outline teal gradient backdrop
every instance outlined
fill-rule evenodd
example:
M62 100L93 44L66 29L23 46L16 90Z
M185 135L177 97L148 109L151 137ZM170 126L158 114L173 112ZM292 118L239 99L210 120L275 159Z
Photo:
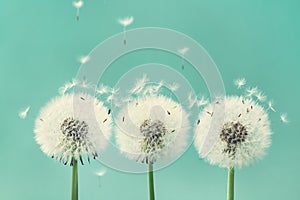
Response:
M236 91L231 81L238 77L245 77L253 85L257 85L276 101L277 115L272 115L273 142L267 156L261 161L247 168L236 171L236 199L248 200L257 199L265 200L300 199L300 153L299 149L300 133L299 109L300 39L300 0L254 0L250 1L196 0L181 1L177 0L110 0L86 1L80 12L80 22L75 21L76 11L70 0L29 0L25 1L17 0L2 1L0 8L0 85L2 94L0 100L0 135L0 199L16 200L21 199L32 200L69 199L70 189L71 169L45 156L40 150L34 139L34 120L39 110L49 99L57 94L57 88L76 75L79 65L77 56L89 53L94 47L107 38L122 31L122 27L117 24L117 18L130 15L135 16L135 21L128 29L151 26L169 28L182 32L196 40L207 50L218 66L223 78L227 93L232 95ZM226 199L226 185L227 173L225 169L214 167L199 159L193 145L183 156L170 166L155 173L157 199L200 199L213 200ZM128 174L108 169L106 175L100 178L94 175L96 170L103 168L98 162L79 168L80 192L80 199L94 200L99 199L147 199L147 174ZM136 56L135 63L144 63L157 58L156 62L169 61L168 56L154 52L145 56ZM109 83L121 74L120 65L109 71L105 80ZM28 105L32 106L27 118L23 120L18 117L18 111ZM279 112L287 112L291 122L287 125L281 124L278 117ZM206 92L206 88L194 80L195 90ZM125 61L126 69L133 62Z

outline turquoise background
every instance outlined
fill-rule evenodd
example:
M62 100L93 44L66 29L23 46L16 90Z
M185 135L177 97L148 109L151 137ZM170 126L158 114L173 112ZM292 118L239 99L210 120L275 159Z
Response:
M80 22L75 21L76 10L72 7L72 1L51 0L39 1L30 0L24 1L11 0L0 2L0 84L1 90L0 107L1 111L0 142L0 199L26 199L30 200L41 199L70 199L70 168L62 165L45 156L40 150L34 139L34 120L39 110L49 99L57 94L57 88L76 75L79 65L77 56L88 53L99 43L112 35L122 31L122 27L115 22L118 18L130 15L135 16L135 21L128 29L152 26L168 28L182 32L198 41L210 54L216 63L222 75L228 94L236 92L231 80L244 76L253 85L257 85L276 101L277 113L271 116L273 133L272 145L264 159L249 167L236 171L236 199L250 200L255 199L270 199L275 200L288 199L295 200L300 199L300 191L299 110L299 95L300 11L300 0L253 0L249 1L195 0L180 1L170 0L110 0L86 1L80 12ZM226 184L227 174L226 170L211 166L198 158L195 148L191 146L185 154L174 164L155 173L156 191L156 199L209 199L213 200L226 199ZM129 174L107 169L107 174L99 179L93 172L102 168L100 164L95 163L80 168L80 199L148 199L146 174ZM24 121L18 117L18 111L28 105L33 107ZM279 112L287 112L291 122L287 126L279 122ZM195 85L195 90L203 89ZM118 72L117 68L109 73ZM144 58L140 58L141 64Z

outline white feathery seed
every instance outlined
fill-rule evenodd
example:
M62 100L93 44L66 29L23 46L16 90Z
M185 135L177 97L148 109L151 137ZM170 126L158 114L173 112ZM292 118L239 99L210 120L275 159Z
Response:
M18 114L21 119L25 119L26 118L28 113L30 109L30 106L27 106L27 107L19 112L19 114Z
M234 83L237 87L239 89L245 85L246 83L246 79L244 78L238 78L240 79L236 79L234 82Z
M280 120L284 123L289 123L289 121L287 117L287 115L288 114L284 113L280 115Z
M84 163L83 159L85 156L89 162L91 157L96 158L99 154L106 146L111 133L112 125L112 119L110 114L105 106L95 98L90 95L82 93L76 94L72 93L56 97L46 104L46 106L41 109L40 113L35 122L35 138L41 149L45 154L63 163L72 165L72 159L80 160L82 164Z
M90 56L86 55L88 56L82 56L79 58L79 62L82 64L84 64L88 62L89 60L90 62Z
M79 18L79 11L82 6L83 6L84 2L81 0L77 1L75 1L74 0L73 5L77 10L76 19L78 22Z
M162 160L172 158L182 152L186 146L188 137L187 132L189 128L188 115L178 103L164 96L147 96L145 97L138 98L129 103L118 113L117 120L116 141L119 146L121 153L125 154L128 158L143 163L153 163L158 160Z
M133 23L134 19L134 17L132 16L128 17L127 17L119 19L118 21L122 26L127 27L129 25Z
M178 51L183 57L189 50L189 48L188 47L184 47L178 50Z
M143 89L143 88L148 80L147 76L145 73L142 78L137 80L133 88L131 88L129 92L132 94L135 94L140 93Z
M229 96L231 97L226 97L221 100L219 99L205 107L199 116L199 120L195 129L196 137L194 142L200 156L205 159L211 164L226 168L235 167L242 167L247 166L257 160L262 159L271 143L271 135L270 122L266 110L255 101L251 99L240 96ZM210 141L212 146L209 152L203 152L202 149L205 142ZM217 134L217 138L212 137L209 131L212 131ZM214 118L219 120L216 120L223 123L218 123L212 124ZM222 109L217 109L223 105L225 109L223 114Z

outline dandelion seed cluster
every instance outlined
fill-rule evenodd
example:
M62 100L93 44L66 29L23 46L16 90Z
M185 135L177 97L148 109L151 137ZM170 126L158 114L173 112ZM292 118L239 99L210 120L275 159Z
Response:
M267 149L271 143L271 135L270 124L267 111L255 101L249 98L237 96L232 96L230 97L225 97L214 102L205 107L199 116L201 120L195 129L196 134L195 145L200 156L204 158L212 164L227 168L232 167L244 167L261 158L265 155ZM202 150L205 141L210 141L214 141L210 151L204 154ZM217 138L212 138L212 135L208 133L211 130L218 133ZM212 123L214 117L223 123L217 124ZM219 113L215 111L222 110L223 109L215 109L219 106L224 106L224 111Z
M187 137L188 139L187 131L189 128L188 119L188 115L178 103L164 96L148 96L144 97L138 98L131 102L123 109L122 109L118 115L117 123L118 127L116 133L117 144L118 144L122 153L126 155L130 159L132 159L142 163L153 163L161 159L168 159L178 155L183 151L187 144Z
M65 164L69 163L72 165L73 159L79 160L84 165L83 156L86 156L89 162L91 157L95 158L99 155L100 151L104 149L107 144L107 141L110 135L112 119L109 110L100 102L95 98L90 95L81 93L79 94L66 94L55 98L46 105L41 111L35 123L35 136L37 143L41 145L42 151L49 156L58 160Z

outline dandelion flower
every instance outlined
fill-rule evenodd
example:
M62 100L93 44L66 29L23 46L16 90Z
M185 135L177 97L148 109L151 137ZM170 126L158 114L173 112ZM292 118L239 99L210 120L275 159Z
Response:
M246 82L245 78L242 78L235 80L234 83L237 87L239 89L246 84Z
M205 107L199 116L200 121L195 129L196 134L195 145L198 151L199 155L213 165L217 165L221 167L228 168L228 199L233 200L234 167L244 167L263 157L271 143L271 135L270 124L267 111L255 101L249 98L237 96L232 96L230 97L225 97L221 100L219 99ZM211 143L211 148L209 152L203 152L203 148L206 141ZM218 119L217 121L223 123L214 123L213 118ZM211 132L217 133L217 137L213 136ZM221 109L223 105L225 110Z
M105 170L107 169L103 169L98 171L95 173L98 177L101 177L105 175L107 171Z
M35 138L41 149L45 154L61 162L65 165L69 163L72 167L73 171L72 176L72 199L78 199L78 182L77 161L80 161L83 166L85 157L89 163L91 156L95 159L106 146L108 142L107 141L110 135L112 119L107 108L102 105L104 104L88 94L79 93L77 94L66 94L52 99L45 107L41 109L40 113L35 122ZM94 112L88 112L92 110Z
M149 189L150 199L154 199L153 166L154 163L160 160L165 160L176 156L183 151L187 144L187 137L188 139L187 131L189 126L188 121L188 116L179 103L163 96L147 96L136 99L128 104L126 107L122 109L118 115L117 120L118 127L116 131L116 141L120 148L121 153L125 154L128 158L139 162L148 164L149 182Z
M73 3L73 5L77 10L76 19L78 22L79 18L79 11L82 6L83 6L84 2L81 0L77 1L78 2L74 1Z
M169 156L176 155L181 152L187 143L188 115L179 104L170 99L163 96L156 97L142 97L130 103L119 113L118 117L117 142L121 149L122 153L126 154L129 158L144 163L153 163L158 159L162 159Z
M289 122L287 116L287 115L288 114L284 113L280 115L280 120L284 123L288 123Z
M223 102L213 103L207 106L202 113L200 113L199 119L201 119L201 124L198 125L195 130L197 135L195 142L196 147L200 155L207 159L211 164L226 168L247 166L251 163L263 157L271 142L270 136L271 136L270 124L266 110L254 101L243 97L234 96L224 98ZM209 130L210 128L217 132L219 137L211 150L207 155L203 155L201 151L204 141L210 139ZM220 106L223 104L225 107L225 116L223 124L215 127L211 122L213 117L222 117L222 113L218 113L214 112L213 116L206 113L206 111L213 112L214 106Z
M128 17L126 17L118 20L118 21L123 27L123 44L126 45L126 27L131 24L133 23L134 19L134 17L132 16Z
M29 111L30 110L30 106L27 107L23 110L19 112L19 116L21 119L25 119L26 118Z

